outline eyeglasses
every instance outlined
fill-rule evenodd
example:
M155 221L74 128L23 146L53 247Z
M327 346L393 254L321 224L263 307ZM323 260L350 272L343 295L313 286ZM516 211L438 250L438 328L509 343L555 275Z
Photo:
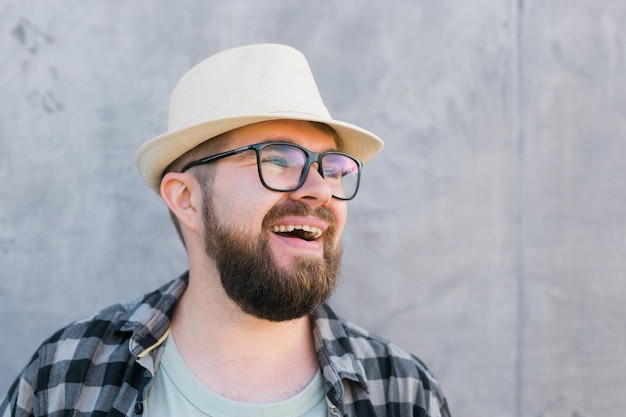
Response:
M185 172L193 167L214 162L220 159L239 154L249 150L255 150L259 177L263 185L269 190L281 192L292 192L303 186L312 163L317 162L318 166L317 170L331 189L333 197L342 200L349 200L355 197L359 187L361 166L361 162L355 158L343 153L335 151L316 153L296 144L281 142L265 142L251 145L220 153L194 161L184 166L181 172Z

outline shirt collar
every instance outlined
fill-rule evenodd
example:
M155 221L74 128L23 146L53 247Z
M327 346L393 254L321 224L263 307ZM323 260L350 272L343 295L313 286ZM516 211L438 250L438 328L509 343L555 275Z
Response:
M140 300L129 303L133 308L128 310L121 319L118 331L132 333L129 343L130 352L137 360L153 372L155 367L148 354L161 345L168 335L175 307L188 285L189 274L188 271L175 280L144 296ZM313 316L313 327L315 344L322 373L326 382L329 398L337 406L343 396L343 388L342 379L352 380L360 384L364 390L368 390L366 374L361 362L357 360L351 346L350 337L347 333L342 322L329 306L324 304L317 309Z
M358 382L364 390L368 390L367 378L362 364L355 356L350 338L342 322L328 305L324 304L318 308L314 315L314 337L321 369L329 389L329 398L336 406L340 403L343 396L343 389L342 378Z
M137 359L143 358L151 351L160 345L167 337L175 307L188 285L188 272L186 272L175 280L144 296L140 300L129 303L133 308L128 310L120 321L119 331L132 333L129 344L131 354Z

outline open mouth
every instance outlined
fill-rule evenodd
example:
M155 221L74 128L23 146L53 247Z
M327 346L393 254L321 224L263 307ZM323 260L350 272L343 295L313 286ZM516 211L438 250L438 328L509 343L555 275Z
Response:
M293 238L296 238L308 241L312 241L317 239L321 237L323 233L321 229L315 226L305 225L276 225L271 228L271 231L282 236Z

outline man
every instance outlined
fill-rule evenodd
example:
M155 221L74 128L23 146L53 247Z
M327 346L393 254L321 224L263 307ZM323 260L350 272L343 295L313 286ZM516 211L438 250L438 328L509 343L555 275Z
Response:
M305 57L297 51L284 45L264 44L237 48L214 55L189 71L180 81L171 96L169 132L144 144L137 153L138 168L149 186L165 200L188 254L189 271L171 283L135 301L113 306L61 330L41 346L0 405L0 416L112 415L189 416L449 416L447 403L435 379L417 358L368 332L337 318L325 302L333 290L341 258L340 237L346 223L347 203L358 191L361 165L382 148L382 140L363 129L332 119L324 106Z

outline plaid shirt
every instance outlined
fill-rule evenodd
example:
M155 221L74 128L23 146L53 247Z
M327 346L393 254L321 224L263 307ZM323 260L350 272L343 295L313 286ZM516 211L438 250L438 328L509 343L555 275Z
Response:
M162 354L163 341L167 335L175 305L187 287L187 273L173 282L132 302L112 306L87 319L73 323L58 332L43 343L0 404L0 416L135 416L145 414L146 398ZM326 304L316 311L314 334L320 365L327 389L327 400L330 416L397 416L446 417L450 415L446 401L436 381L421 361L380 338L337 317Z

